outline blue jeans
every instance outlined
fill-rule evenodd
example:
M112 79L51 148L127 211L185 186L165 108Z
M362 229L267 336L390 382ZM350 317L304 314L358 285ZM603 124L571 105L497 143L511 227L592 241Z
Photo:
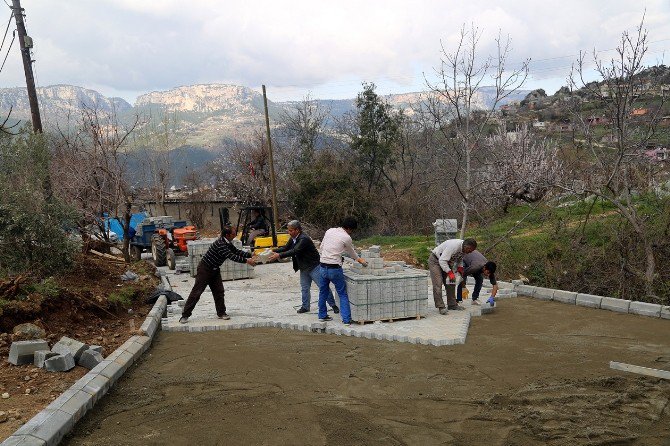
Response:
M479 297L480 292L483 285L483 273L479 272L472 275L475 280L475 286L472 295L472 300L476 301ZM464 276L462 281L459 285L457 291L457 301L460 302L462 301L462 290L465 285L468 276Z
M320 266L318 265L310 270L300 270L300 281L302 300L302 308L309 310L310 308L311 297L310 290L312 281L318 286L320 286L321 277ZM329 287L328 291L327 302L331 307L336 305L332 292Z
M329 284L333 283L340 300L340 309L343 323L351 323L351 314L348 296L346 289L346 285L342 268L327 268L320 266L319 298L318 303L318 317L323 318L327 316L327 311L326 302L330 291Z

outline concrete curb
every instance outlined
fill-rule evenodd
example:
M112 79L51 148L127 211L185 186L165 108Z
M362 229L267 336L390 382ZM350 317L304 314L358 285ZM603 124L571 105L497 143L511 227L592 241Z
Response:
M166 296L160 296L145 320L140 330L142 334L132 336L99 364L76 382L55 400L1 443L1 446L48 446L57 445L63 438L85 414L89 410L98 402L125 372L150 346L161 319L167 308L167 300Z
M514 289L518 294L543 300L552 300L557 302L586 307L611 311L621 313L633 314L648 317L670 319L670 306L627 300L568 291L537 287L527 285L518 283L514 283Z

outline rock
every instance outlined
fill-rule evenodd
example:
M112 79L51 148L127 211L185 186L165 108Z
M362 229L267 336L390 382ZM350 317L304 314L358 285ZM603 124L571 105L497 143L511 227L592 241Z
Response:
M56 356L50 358L45 361L45 367L47 371L54 372L61 372L68 371L75 367L75 360L73 356L69 351L64 354L60 354Z
M29 323L23 323L25 324L20 324L14 327L13 332L13 341L45 339L46 333L44 329L33 324Z
M47 342L43 340L29 340L25 341L17 341L12 343L10 349L8 360L11 364L17 365L32 364L34 361L34 352L41 350L49 350Z
M26 388L25 393L27 395L31 394L32 389L30 388Z
M121 276L121 280L124 281L135 281L139 279L139 276L135 273L129 270L128 270Z
M2 394L2 399L9 399L10 397L9 393L6 392Z
M90 370L92 369L104 360L102 353L89 349L82 353L81 357L78 361L78 365L79 365Z
M104 355L104 349L102 346L96 345L90 345L89 348L89 350L95 351L100 353ZM102 340L102 338L99 339Z
M73 357L75 361L79 359L82 353L88 348L87 345L79 341L64 336L52 347L51 351L63 355L66 353L70 353Z

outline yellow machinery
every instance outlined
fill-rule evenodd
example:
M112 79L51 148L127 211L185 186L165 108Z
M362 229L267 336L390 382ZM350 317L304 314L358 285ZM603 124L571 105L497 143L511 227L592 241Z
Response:
M256 211L266 220L268 229L268 234L263 236L257 236L253 241L252 247L254 254L258 254L267 248L273 248L286 245L290 237L286 232L277 233L272 216L272 208L264 206L248 206L240 209L237 226L237 238L241 241L244 246L248 245L249 235L250 231L248 226L251 221L251 215L252 211Z

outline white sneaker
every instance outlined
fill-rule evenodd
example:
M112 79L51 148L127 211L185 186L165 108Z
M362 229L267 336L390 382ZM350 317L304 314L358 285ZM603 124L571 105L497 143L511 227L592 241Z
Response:
M478 300L473 300L472 303L472 305L480 306L480 304Z
M184 324L186 324L187 323L189 318L187 317L182 317L179 319L179 323Z

